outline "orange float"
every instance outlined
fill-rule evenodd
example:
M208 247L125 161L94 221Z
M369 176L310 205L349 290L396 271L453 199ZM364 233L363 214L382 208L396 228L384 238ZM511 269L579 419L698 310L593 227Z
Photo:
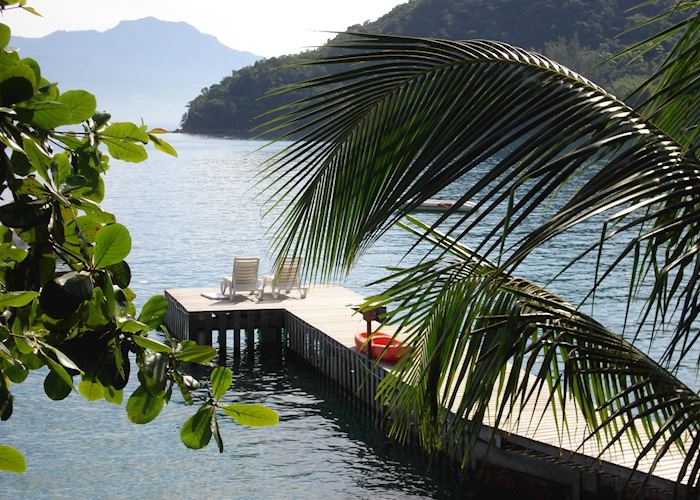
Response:
M381 356L381 361L396 362L403 355L408 347L397 339L393 339L391 335L380 332L376 332L371 337L371 355L374 360ZM367 332L362 331L355 335L355 344L360 352L366 353L367 349Z

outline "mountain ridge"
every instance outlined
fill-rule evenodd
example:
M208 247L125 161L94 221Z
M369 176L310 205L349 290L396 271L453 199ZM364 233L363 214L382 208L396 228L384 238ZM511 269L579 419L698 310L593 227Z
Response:
M137 120L141 117L149 124L174 128L185 110L185 103L204 86L229 74L234 70L253 63L262 58L254 54L229 48L212 35L203 33L185 22L163 21L152 17L123 21L107 30L56 31L39 38L13 37L11 43L23 57L32 57L40 63L45 77L53 81L60 81L63 89L81 88L96 94L99 108L111 112L116 120Z
M635 88L651 71L653 54L647 59L639 59L629 66L619 61L601 68L596 65L627 44L629 38L619 38L625 31L652 14L650 8L638 10L630 14L625 11L639 4L638 0L534 0L526 2L519 0L412 0L397 6L376 20L348 27L347 31L457 39L482 38L499 40L543 53L581 73L623 97ZM306 79L319 76L327 72L325 67L300 67L295 65L301 61L327 52L328 48L322 47L313 51L267 59L236 71L219 82L204 88L190 103L181 123L182 130L189 133L212 133L242 136L253 135L252 129L262 123L256 117L303 96L301 92L261 99L267 91Z

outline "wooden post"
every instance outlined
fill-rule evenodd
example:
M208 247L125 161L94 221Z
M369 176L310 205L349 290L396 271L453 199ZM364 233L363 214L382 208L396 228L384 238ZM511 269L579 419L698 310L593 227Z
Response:
M217 316L218 342L219 346L219 350L225 353L227 349L227 316L225 312L220 312Z

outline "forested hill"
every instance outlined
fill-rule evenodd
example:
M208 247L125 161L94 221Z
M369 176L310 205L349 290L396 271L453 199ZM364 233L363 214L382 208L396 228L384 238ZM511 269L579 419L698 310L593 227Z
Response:
M543 53L581 73L622 97L626 96L649 73L655 55L631 64L613 63L598 67L598 63L627 44L631 39L620 34L660 8L657 4L642 10L627 11L639 4L638 0L410 0L373 22L349 27L348 31L436 37L454 39L482 38L499 40ZM268 90L304 79L319 75L325 68L289 66L319 54L318 50L295 55L268 59L234 72L219 83L206 88L190 103L181 124L182 131L193 133L217 133L248 136L254 126L260 124L257 116L288 101L289 96L260 99Z

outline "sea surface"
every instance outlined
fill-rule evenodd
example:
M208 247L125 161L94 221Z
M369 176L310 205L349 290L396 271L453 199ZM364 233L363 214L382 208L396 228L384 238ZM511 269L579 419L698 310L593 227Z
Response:
M240 361L226 360L236 374L229 400L262 403L280 412L280 426L252 430L221 418L225 452L220 456L213 443L205 450L189 451L179 441L179 427L195 410L174 397L156 421L141 427L128 422L124 408L102 402L90 403L75 395L59 403L45 397L42 386L44 372L32 373L27 381L14 389L16 410L9 421L0 423L0 443L12 445L24 451L28 465L25 475L0 474L0 498L161 498L165 497L256 498L415 498L483 497L481 486L467 479L461 482L434 467L419 453L404 451L380 432L361 410L339 396L301 362L284 354L267 359L256 350L243 353ZM261 163L285 144L277 144L261 149L263 142L173 134L167 137L180 154L178 159L155 152L142 164L114 162L106 177L106 208L129 228L133 241L129 262L138 305L167 288L216 286L223 275L230 275L233 256L261 256L261 274L271 270L268 230L270 218L264 218L265 204L254 177ZM413 241L407 233L393 228L369 250L343 284L365 295L382 289L367 284L386 275L385 266L416 263L418 256L402 258ZM591 229L583 226L530 258L518 272L532 280L547 284L551 259L585 248ZM627 280L624 267L596 297L595 317L615 331L623 328ZM587 268L575 268L550 286L574 304L585 299L581 291L594 279L590 261ZM442 196L456 199L470 180L466 179L449 187ZM689 366L681 368L683 376L694 379L695 371ZM133 379L124 394L137 386Z

